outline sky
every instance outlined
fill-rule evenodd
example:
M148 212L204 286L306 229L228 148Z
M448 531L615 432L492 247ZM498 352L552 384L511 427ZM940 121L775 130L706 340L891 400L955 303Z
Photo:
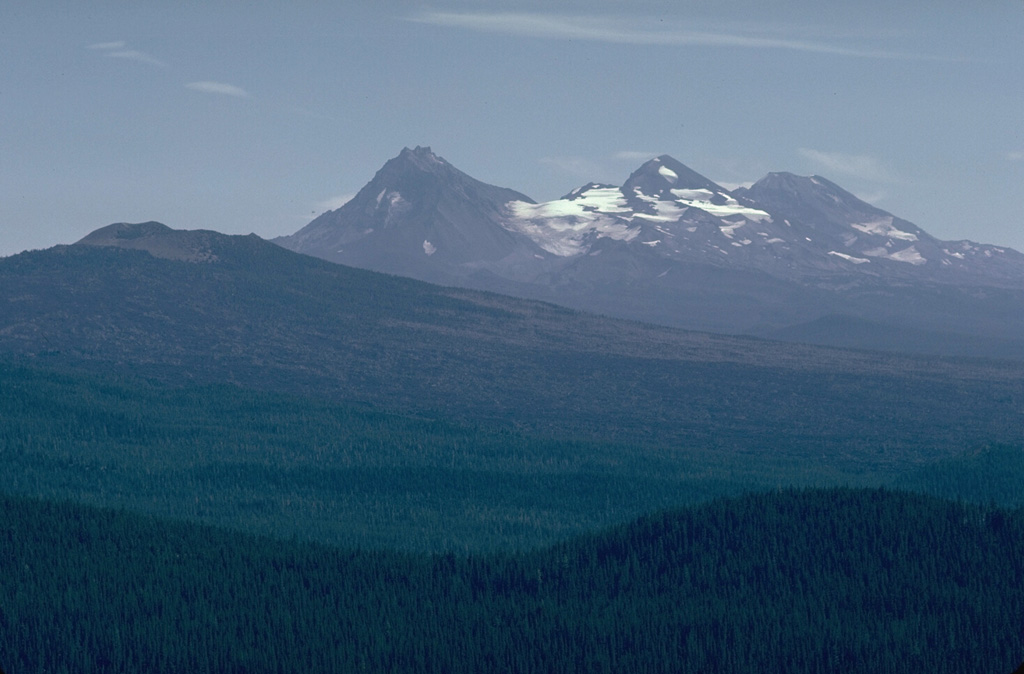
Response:
M405 146L425 145L477 180L518 190L539 201L557 198L590 181L621 185L644 160L666 153L727 188L752 183L773 170L823 177L942 239L961 239L1024 248L1024 0L860 0L826 3L816 0L671 0L511 1L241 2L65 2L6 0L0 4L0 257L74 241L113 222L159 221L173 227L272 237L294 233L323 211L339 207Z

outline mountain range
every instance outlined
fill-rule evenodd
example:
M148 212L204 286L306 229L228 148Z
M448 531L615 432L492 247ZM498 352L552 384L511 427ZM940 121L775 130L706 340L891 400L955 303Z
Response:
M763 453L763 434L770 433L774 454L807 456L834 447L847 458L884 444L904 456L937 457L957 451L974 438L1008 441L1017 436L1022 362L974 362L853 351L691 331L602 317L537 301L427 283L340 265L289 251L254 236L229 236L209 231L182 231L152 222L106 226L72 245L25 253L0 260L0 353L105 372L126 371L178 383L231 383L249 388L304 394L455 419L490 420L571 438L643 438L659 446L684 445Z
M966 241L941 241L917 226L869 204L822 177L771 173L747 188L726 189L665 154L647 161L618 186L590 182L553 201L539 203L513 190L488 185L465 174L424 146L393 157L346 205L323 214L292 235L273 240L285 248L344 264L439 283L552 301L569 307L677 327L843 346L954 354L1024 357L1024 255L1009 248Z

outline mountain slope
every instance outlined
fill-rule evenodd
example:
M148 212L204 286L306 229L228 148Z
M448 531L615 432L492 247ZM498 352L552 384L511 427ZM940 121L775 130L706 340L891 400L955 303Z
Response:
M293 235L276 239L276 243L297 252L311 253L328 260L378 271L395 272L423 280L442 282L463 275L471 274L482 267L514 268L520 259L528 259L541 252L531 240L506 229L501 225L504 203L529 199L512 190L491 186L471 178L431 152L429 148L418 147L411 150L407 148L387 163L355 197L337 210L323 214Z
M814 326L833 315L878 329L858 331L859 339L842 345L940 353L1024 357L1024 255L1005 247L936 239L920 228L860 200L823 178L773 173L748 188L729 191L665 154L636 169L622 186L589 183L552 202L536 203L521 195L476 183L424 147L393 158L350 205L322 216L296 234L276 242L318 257L416 278L546 300L581 309L686 328L816 341L824 334ZM421 194L400 185L399 177L431 187ZM468 244L471 232L498 245ZM393 193L406 195L394 206L384 198ZM927 332L923 341L910 336Z
M737 190L738 194L759 204L801 230L804 235L816 241L818 249L840 258L866 272L872 263L887 264L886 273L952 283L1020 288L1024 285L1024 256L1008 248L965 241L940 241L915 225L866 203L820 176L801 177L785 173L771 173L747 189Z
M168 230L163 237L196 253L197 262L153 257L147 250L77 244L0 259L0 352L108 370L122 368L172 381L231 382L267 390L314 392L331 398L467 419L494 420L565 437L621 440L780 457L832 453L853 464L872 459L879 446L891 447L904 459L957 453L969 442L1014 441L1021 426L1022 364L967 362L886 356L688 332L596 317L542 303L453 288L445 288L341 266L290 252L257 238ZM151 224L118 230L144 238ZM149 245L160 251L171 245L157 236Z

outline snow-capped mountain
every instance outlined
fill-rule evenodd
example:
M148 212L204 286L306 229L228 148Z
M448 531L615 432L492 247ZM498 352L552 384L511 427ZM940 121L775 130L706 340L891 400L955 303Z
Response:
M1024 287L1024 256L1007 248L964 241L946 242L936 239L917 226L874 207L819 176L803 177L773 172L749 188L730 192L666 155L647 161L620 187L590 183L553 202L542 203L511 202L505 227L528 235L544 249L563 258L586 253L596 239L604 238L650 247L666 260L693 261L764 271L783 278L796 279L850 272L871 276L911 277Z
M416 147L389 161L356 197L339 209L322 215L294 235L275 240L287 248L342 263L426 280L546 299L584 309L689 328L800 337L802 325L814 325L813 334L821 335L821 320L844 316L842 338L850 334L850 319L874 326L870 331L919 335L922 330L975 339L1016 339L1024 334L1024 255L1008 248L963 241L940 241L913 224L866 203L822 177L772 173L751 186L730 191L665 154L647 161L620 186L589 183L554 201L538 203L515 191L484 184L462 173L426 148ZM854 345L880 345L864 339Z
M733 229L751 223L771 221L768 213L740 203L726 191L666 155L651 160L634 172L622 187L590 183L555 201L537 204L518 201L507 204L510 215L505 227L526 234L547 251L565 257L586 253L595 239L606 238L656 248L667 257L685 256L690 253L686 241L698 239L713 230L721 231L725 239L733 239Z
M787 173L771 173L747 189L739 189L734 193L740 198L755 202L794 228L819 251L846 261L864 271L875 273L879 263L892 262L887 268L891 272L909 272L918 276L959 283L1004 284L1013 287L1024 287L1024 256L1009 248L966 241L940 241L912 223L872 206L820 176L802 177Z

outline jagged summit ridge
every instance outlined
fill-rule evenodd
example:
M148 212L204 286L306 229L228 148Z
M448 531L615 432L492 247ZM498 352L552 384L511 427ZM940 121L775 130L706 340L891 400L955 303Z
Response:
M867 203L823 177L772 172L746 189L727 189L666 154L643 162L620 186L590 181L555 200L538 203L517 192L482 183L463 173L426 147L415 147L388 161L360 193L341 209L323 215L292 236L276 241L288 248L354 266L441 283L536 298L616 316L716 332L799 335L821 342L821 320L832 315L867 327L857 343L868 348L888 348L895 334L911 349L929 349L913 336L942 331L934 351L961 352L965 333L989 347L1018 342L1024 330L1024 283L1024 256L1014 250L964 241L940 241L919 227ZM837 342L848 346L849 331L841 331Z
M650 196L662 196L671 189L708 190L716 193L723 189L712 181L689 168L669 155L661 155L646 162L630 175L623 185L623 192L638 192Z
M994 273L1005 284L1024 266L1024 259L1014 251L964 242L941 242L920 228L867 203L821 176L804 177L782 172L770 173L747 189L728 190L666 154L648 160L630 174L622 186L590 182L553 201L538 203L518 192L483 183L463 173L426 146L416 146L389 160L351 202L324 214L295 234L276 241L285 247L347 264L445 282L484 272L521 282L549 279L574 258L599 254L609 246L624 246L624 254L641 256L647 261L629 263L638 270L658 260L649 273L665 274L666 264L697 263L761 271L792 280L841 272L870 276L926 276L934 280L955 272L962 278L981 278Z

